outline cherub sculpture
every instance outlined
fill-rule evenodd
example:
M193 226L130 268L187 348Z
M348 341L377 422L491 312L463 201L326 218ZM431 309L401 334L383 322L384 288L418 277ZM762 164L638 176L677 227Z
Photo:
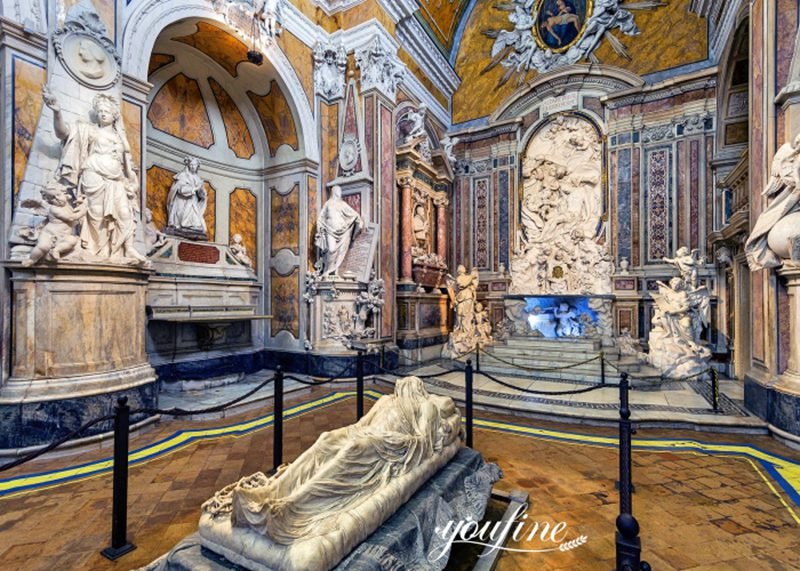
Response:
M37 242L27 258L22 261L22 266L27 267L36 263L45 258L57 261L73 251L78 244L79 238L75 232L75 228L80 220L86 215L88 206L85 196L81 195L75 200L76 206L71 206L67 195L60 184L54 181L41 191L43 199L49 206L47 210L47 221L39 232Z

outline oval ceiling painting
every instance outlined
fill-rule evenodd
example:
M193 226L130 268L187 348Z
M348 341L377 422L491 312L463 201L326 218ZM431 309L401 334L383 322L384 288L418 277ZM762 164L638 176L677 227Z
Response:
M570 48L582 35L592 10L592 0L537 0L534 9L533 15L536 22L533 31L535 39L541 48L551 50L555 52L563 52Z

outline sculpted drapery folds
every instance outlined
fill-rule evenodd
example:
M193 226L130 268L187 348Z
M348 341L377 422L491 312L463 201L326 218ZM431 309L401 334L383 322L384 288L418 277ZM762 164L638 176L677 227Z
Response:
M167 200L168 222L169 227L180 230L188 230L199 233L206 234L207 230L204 215L207 204L207 197L204 188L204 182L197 173L201 162L196 158L187 156L184 160L185 167L183 171L175 175Z
M96 122L65 123L58 100L46 88L43 92L44 103L53 110L55 135L63 142L61 160L54 178L67 189L75 200L85 197L87 212L81 223L80 244L86 261L115 261L147 266L149 262L134 247L134 234L139 213L138 198L138 178L134 169L130 149L122 123L117 99L106 94L97 95L92 103Z
M340 186L334 186L331 190L331 196L322 207L318 220L318 229L316 237L316 244L320 251L324 264L322 276L336 275L337 270L343 262L353 238L364 226L363 219L353 208L342 199Z

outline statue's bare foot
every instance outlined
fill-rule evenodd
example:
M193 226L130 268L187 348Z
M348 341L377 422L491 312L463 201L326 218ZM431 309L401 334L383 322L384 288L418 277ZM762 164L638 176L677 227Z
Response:
M21 261L21 266L24 267L28 267L32 266L35 262L36 261L30 258L28 258Z

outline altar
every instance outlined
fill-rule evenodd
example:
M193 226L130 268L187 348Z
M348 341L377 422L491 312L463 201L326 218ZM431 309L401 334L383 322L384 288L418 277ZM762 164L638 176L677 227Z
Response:
M555 340L562 339L599 339L605 347L614 345L612 307L615 297L606 293L596 295L588 294L509 294L504 297L505 318L501 327L506 336L523 337L535 337Z

